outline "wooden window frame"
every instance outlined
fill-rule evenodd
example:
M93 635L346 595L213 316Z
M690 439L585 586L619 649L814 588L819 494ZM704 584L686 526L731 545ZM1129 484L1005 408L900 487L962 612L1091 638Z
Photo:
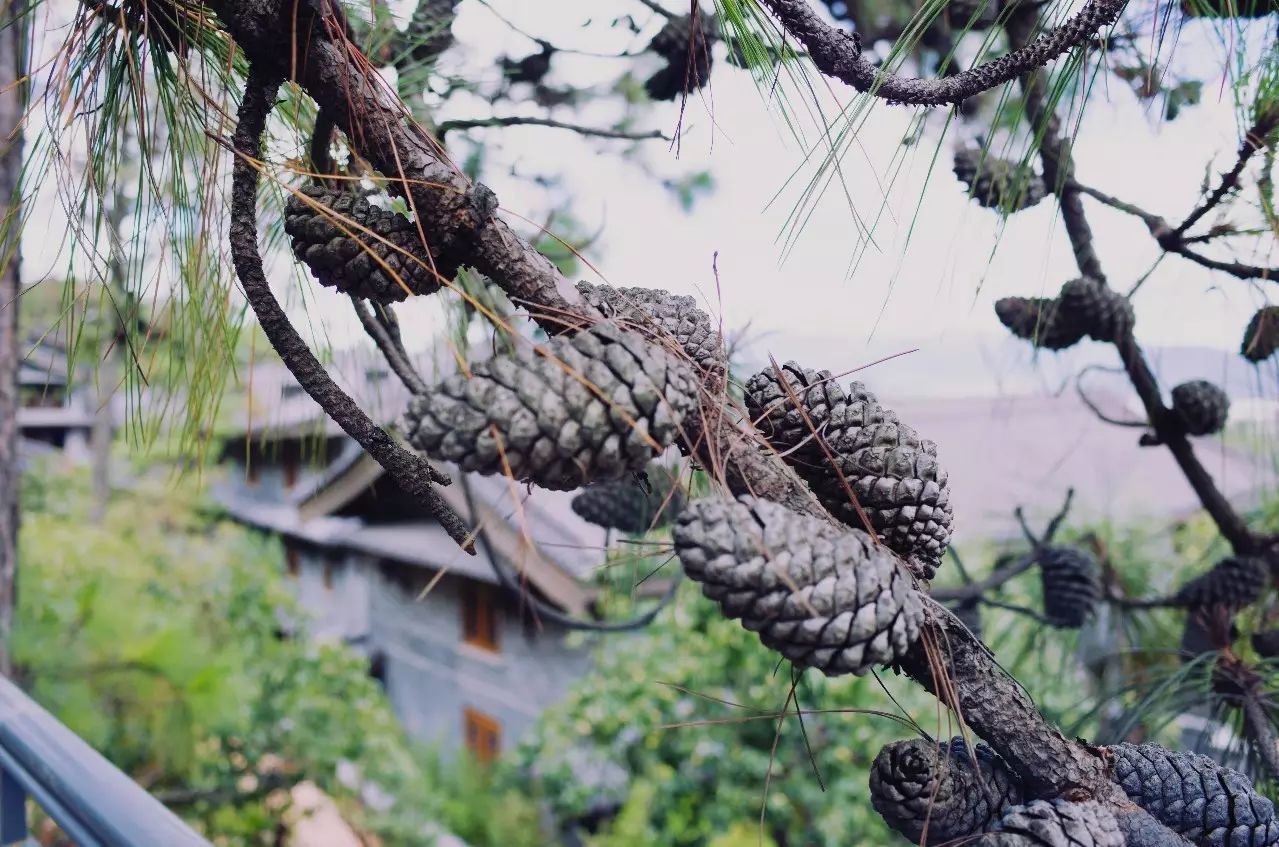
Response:
M471 707L465 707L463 711L464 727L464 745L475 761L483 765L488 765L495 761L501 753L502 725L498 719Z
M295 579L299 578L301 571L301 554L300 550L296 545L290 544L285 544L286 571L289 577Z
M323 565L323 575L322 573L323 586L326 591L331 591L335 583L335 575L336 565L334 561L326 558Z
M298 460L290 458L285 461L283 466L284 484L285 491L291 491L295 489L298 483L300 474L300 464Z
M500 653L499 624L496 599L492 588L487 584L472 580L464 580L461 590L463 640L465 644L493 653Z

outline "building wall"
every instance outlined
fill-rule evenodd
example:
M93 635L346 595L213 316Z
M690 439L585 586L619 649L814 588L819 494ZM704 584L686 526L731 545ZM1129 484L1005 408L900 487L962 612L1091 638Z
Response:
M497 720L501 727L501 749L512 750L542 711L562 699L573 682L589 669L589 647L568 647L565 630L549 625L528 628L520 621L518 607L511 603L498 609L499 652L493 653L463 642L462 578L445 576L422 596L432 574L388 565L370 569L369 650L384 654L387 693L399 718L414 737L437 746L448 754L461 748L465 733L464 710L471 708Z
M294 582L294 591L304 618L301 623L309 637L318 641L333 642L346 641L360 643L369 631L369 586L368 569L360 567L353 557L320 547L296 542L286 542L286 548L295 550L299 567Z

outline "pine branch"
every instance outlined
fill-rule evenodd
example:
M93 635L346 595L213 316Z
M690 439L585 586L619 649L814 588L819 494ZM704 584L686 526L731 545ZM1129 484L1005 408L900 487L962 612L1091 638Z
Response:
M507 116L501 117L450 120L442 122L436 127L436 136L442 140L448 132L476 128L520 126L538 126L571 131L583 136L619 140L673 140L659 130L643 131L628 131L586 126L552 119L527 116Z
M432 487L433 470L425 460L401 447L368 417L358 405L335 383L295 329L275 297L266 278L258 248L256 208L261 140L281 79L275 72L252 62L234 136L235 156L232 185L230 243L233 262L245 293L263 331L298 382L332 419L386 469L391 478L408 494L423 504L453 539L471 555L475 552L468 527Z
M856 33L827 24L805 0L762 0L785 30L807 49L817 68L826 75L842 81L862 92L896 103L932 106L953 105L1040 68L1070 50L1092 39L1100 29L1114 22L1126 4L1126 0L1089 0L1077 14L1061 26L1043 33L1037 38L1018 45L1006 55L968 70L936 79L898 77L884 72L864 55L860 38Z

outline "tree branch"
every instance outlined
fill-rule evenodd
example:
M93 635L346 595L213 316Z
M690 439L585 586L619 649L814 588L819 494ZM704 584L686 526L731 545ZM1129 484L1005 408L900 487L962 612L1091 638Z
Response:
M475 553L469 529L432 487L433 471L424 459L402 448L381 428L335 383L294 328L271 291L263 269L258 244L256 207L261 139L279 84L279 77L252 61L234 137L235 158L232 181L230 243L233 262L245 293L263 331L295 378L320 407L374 458L405 492L423 504L453 539L469 553Z
M1166 444L1204 507L1235 551L1242 555L1255 552L1259 546L1258 540L1216 486L1211 476L1198 459L1184 430L1164 403L1158 384L1130 327L1126 334L1114 344L1130 380L1145 408L1151 425L1159 441ZM1036 70L1022 80L1027 118L1033 127L1041 130L1040 156L1043 164L1045 181L1058 195L1063 219L1081 272L1104 282L1105 276L1094 248L1092 234L1081 200L1080 186L1074 179L1069 144L1060 136L1058 119L1043 97L1042 75ZM1037 26L1038 12L1034 5L1024 4L1015 8L1007 24L1010 40L1015 46L1028 44Z
M364 302L352 295L350 299L354 310L361 324L404 386L413 394L425 393L428 387L426 383L410 362L402 346L375 317Z
M855 33L828 24L803 0L762 0L785 30L804 46L821 72L848 84L860 91L896 103L931 106L952 105L1038 69L1073 48L1089 40L1102 28L1114 22L1126 4L1126 0L1089 0L1077 14L1061 26L1046 32L997 59L950 76L933 79L899 77L883 71L863 55L860 37Z
M522 125L546 127L571 131L584 136L620 140L649 140L654 139L671 141L670 137L658 130L634 132L586 126L545 118L526 116L506 116L474 119L460 119L441 122L436 128L436 135L442 141L448 132L476 128L518 126Z
M1259 116L1246 133L1240 145L1234 166L1224 174L1216 188L1200 205L1196 207L1174 231L1180 239L1193 225L1214 208L1237 186L1241 175L1248 162L1255 153L1271 143L1269 137L1279 125L1279 109L1269 109Z

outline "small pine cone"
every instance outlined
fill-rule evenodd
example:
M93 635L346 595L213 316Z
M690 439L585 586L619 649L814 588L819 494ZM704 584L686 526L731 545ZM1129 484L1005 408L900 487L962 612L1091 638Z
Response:
M1037 204L1047 194L1043 180L1024 165L986 154L980 148L964 147L955 151L953 169L956 176L968 189L970 196L981 205L988 208L1001 208L1013 213ZM967 15L958 20L952 18L952 25L964 27L978 4L974 3ZM988 6L996 4L991 0Z
M752 376L746 383L745 400L748 412L768 441L780 452L796 450L813 463L826 462L825 452L812 434L817 431L827 445L843 443L863 427L874 424L897 421L897 416L880 405L876 397L859 382L850 383L849 392L842 390L829 370L813 371L791 361L782 366L780 378L776 370L770 367Z
M1245 331L1241 347L1241 354L1250 361L1257 362L1267 359L1279 348L1279 306L1268 306L1258 310L1251 319Z
M687 295L675 295L659 289L635 288L619 288L582 281L576 287L587 302L606 316L625 325L635 324L627 328L652 337L658 343L675 343L704 374L721 377L726 369L724 344L719 332L715 330L707 313L698 307L695 299Z
M837 528L819 519L797 514L772 502L742 496L738 501L710 498L692 501L678 517L674 530L675 549L688 576L702 583L704 595L718 603L726 616L741 620L745 628L758 632L762 642L799 666L817 668L827 675L862 674L877 664L895 664L917 638L924 615L923 603L896 559L862 531Z
M1107 808L1095 802L1074 803L1062 800L1035 800L1023 806L1014 807L981 838L972 843L974 847L1125 847L1125 840L1114 814Z
M1045 547L1039 558L1044 614L1050 624L1060 628L1078 628L1084 625L1102 595L1097 565L1089 555L1074 548L1054 545Z
M458 464L462 471L486 474L506 473L551 489L572 490L589 482L620 479L629 472L640 471L677 438L683 418L697 409L697 382L691 368L640 337L603 322L569 337L556 338L539 347L521 346L515 355L495 357L472 365L470 376L455 374L411 401L405 423L410 442L429 456Z
M996 23L1000 10L1000 0L949 0L946 9L949 23L953 30L962 30L967 27L976 30L983 30L988 29Z
M416 295L432 294L441 287L416 225L403 215L371 205L366 198L350 191L333 191L311 183L290 197L286 205L284 229L290 237L294 254L321 284L343 293L384 303L403 301L410 292Z
M571 500L571 507L575 513L592 524L633 534L640 534L667 526L684 506L684 491L665 469L651 469L647 475L649 482L647 490L635 479L623 479L596 483L586 487Z
M998 300L995 305L996 314L1003 325L1018 337L1030 341L1037 347L1052 350L1067 349L1082 340L1086 331L1081 323L1058 316L1058 301L1054 298L1035 298L1009 297Z
M1173 411L1181 421L1187 433L1194 435L1207 435L1219 432L1224 428L1228 417L1230 402L1225 392L1213 383L1203 380L1194 380L1174 386L1171 393Z
M1058 298L1060 313L1059 319L1079 325L1089 337L1102 342L1116 342L1130 331L1134 321L1134 312L1128 299L1103 283L1087 277L1083 277L1064 283Z
M984 744L977 744L974 757L961 737L942 744L921 740L895 742L884 747L872 765L869 784L873 806L890 826L915 844L939 845L980 833L997 820L1011 807L1022 802L1022 792L1014 776L1000 758Z
M1223 559L1206 572L1192 579L1180 588L1172 598L1174 604L1185 608L1198 609L1220 607L1238 610L1250 605L1259 598L1269 582L1269 572L1266 562L1261 558L1245 556L1232 556Z
M1136 745L1124 743L1107 748L1113 757L1114 778L1130 799L1164 825L1203 847L1270 847L1279 844L1279 822L1275 819L1273 803L1253 790L1252 782L1242 773L1219 765L1207 757L1191 753L1175 753L1155 744Z
M709 15L699 14L699 28L694 28L691 15L670 18L650 42L648 49L665 59L666 63L645 82L646 91L652 100L675 100L683 94L700 89L708 82L713 58L713 46L716 35L713 19Z
M747 410L768 439L806 481L831 513L852 527L863 528L862 520L849 494L850 489L879 537L895 552L908 559L919 577L931 580L948 545L952 519L947 474L936 460L936 446L899 421L896 414L882 407L874 395L858 382L851 383L847 392L839 388L828 371L811 371L789 361L778 374L772 367L753 375L745 387ZM815 430L822 440L812 437Z
M1260 657L1267 660L1279 657L1279 629L1270 629L1254 633L1251 637L1252 645Z

